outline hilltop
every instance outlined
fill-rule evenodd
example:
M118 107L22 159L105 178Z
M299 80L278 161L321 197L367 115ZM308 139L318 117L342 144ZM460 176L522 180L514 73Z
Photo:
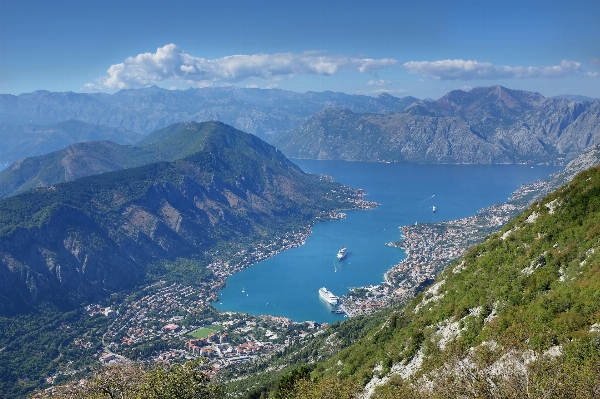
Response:
M129 145L120 145L110 141L88 141L74 144L58 151L43 155L22 159L0 172L0 197L12 195L34 188L48 187L52 185L102 173L132 168L163 161L173 161L184 158L202 150L206 143L207 137L213 132L220 129L226 129L223 124L208 122L204 123L190 122L181 122L151 133L133 146Z

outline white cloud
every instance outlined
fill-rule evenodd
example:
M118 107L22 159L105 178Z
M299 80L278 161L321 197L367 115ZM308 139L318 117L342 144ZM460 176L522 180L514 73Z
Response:
M384 93L390 94L391 95L398 94L402 94L406 93L406 90L400 89L375 89L377 90L373 90L369 93L372 95L378 95Z
M385 80L382 79L378 80L369 80L367 83L367 85L374 86L384 86L392 84L390 83L392 82Z
M102 88L101 87L95 84L91 83L86 83L82 89L80 90L85 91L98 91Z
M419 62L413 61L404 63L403 67L407 69L411 74L417 74L443 80L462 80L485 79L528 78L551 78L564 77L579 74L581 73L581 63L573 61L563 60L560 65L552 66L535 67L531 66L526 67L520 66L496 66L488 62L480 62L473 60L465 60L459 59L457 60L423 61Z
M160 48L154 53L145 53L132 57L128 57L124 62L110 66L107 71L108 76L98 79L98 85L116 89L147 86L168 79L197 83L201 87L209 86L217 82L234 82L249 78L276 79L286 78L304 74L325 75L335 74L344 69L353 69L362 72L372 72L379 69L397 64L397 60L359 58L347 55L331 54L321 51L308 51L301 53L288 53L241 55L233 55L215 59L207 59L186 54L176 44L169 44Z
M595 58L590 61L591 64L596 66L599 67L600 67L600 59L596 58Z
M592 77L596 77L600 75L600 73L598 72L587 72L586 75Z

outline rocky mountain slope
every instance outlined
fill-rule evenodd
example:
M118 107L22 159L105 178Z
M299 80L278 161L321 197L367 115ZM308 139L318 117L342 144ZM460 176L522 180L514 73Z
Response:
M49 125L34 125L30 124L20 125L4 123L0 123L0 164L12 163L22 158L46 154L50 152L58 150L75 143L94 140L110 140L120 144L133 144L140 140L142 136L122 128L99 126L73 120L69 120Z
M597 299L600 288L600 229L600 167L595 167L580 174L571 182L536 203L482 243L470 249L464 257L440 274L436 280L405 307L390 314L385 322L328 361L316 365L309 384L308 376L288 380L286 397L304 397L308 391L316 397L327 390L335 397L350 397L340 388L354 385L364 398L430 398L485 397L519 398L527 397L596 398L600 391L600 303Z
M252 248L258 243L282 234L303 228L335 209L356 207L360 200L361 193L317 176L305 174L274 148L254 136L217 122L201 125L187 125L190 129L173 129L172 134L155 144L173 149L172 145L184 143L189 151L176 161L151 163L141 166L79 179L69 182L29 191L0 201L0 314L14 313L46 301L66 307L135 285L144 278L148 264L161 259L174 259L178 257L195 257L207 265L219 249L225 258L238 250Z
M42 91L17 95L0 94L0 120L14 124L34 123L47 124L72 119L89 123L127 129L140 134L146 134L177 122L218 120L250 133L266 138L297 126L307 117L324 108L331 107L343 107L359 112L387 113L400 111L419 99L413 97L397 98L385 93L376 98L368 96L329 92L316 92L298 93L276 89L268 90L227 87L180 90L170 91L153 86L148 88L123 90L111 95L103 93L58 93Z
M565 163L600 142L600 101L590 102L570 102L565 99L545 98L538 93L510 90L499 86L489 87L479 87L467 92L456 90L435 101L423 101L413 104L401 113L382 115L357 113L342 109L325 109L314 115L300 127L277 138L272 142L290 157L303 158L407 162L474 163Z

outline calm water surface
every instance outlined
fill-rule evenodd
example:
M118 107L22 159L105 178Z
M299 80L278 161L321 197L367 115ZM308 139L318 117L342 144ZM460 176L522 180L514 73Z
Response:
M304 246L288 250L255 265L228 278L227 287L219 292L220 300L214 305L221 311L237 311L256 315L267 314L284 316L296 321L314 320L320 322L331 322L342 320L343 316L331 313L330 308L318 295L318 289L324 286L337 295L346 294L351 287L380 284L386 271L405 257L401 249L384 246L387 242L399 240L399 227L409 224L457 219L475 214L480 209L505 200L522 184L544 178L560 167L515 165L453 165L397 164L333 161L294 160L306 172L332 175L338 182L367 191L366 199L381 204L377 209L362 211L348 211L346 220L318 223L313 228L313 233ZM340 263L336 258L336 252L346 246L350 254ZM432 206L437 207L437 213L432 213Z

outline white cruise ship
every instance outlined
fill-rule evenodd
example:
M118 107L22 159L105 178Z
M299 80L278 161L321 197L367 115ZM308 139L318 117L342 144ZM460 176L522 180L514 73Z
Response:
M344 247L338 251L337 256L338 260L342 260L347 254L347 248Z
M321 298L322 298L330 304L333 305L337 305L339 300L338 297L333 294L324 287L323 287L319 289L319 294Z

